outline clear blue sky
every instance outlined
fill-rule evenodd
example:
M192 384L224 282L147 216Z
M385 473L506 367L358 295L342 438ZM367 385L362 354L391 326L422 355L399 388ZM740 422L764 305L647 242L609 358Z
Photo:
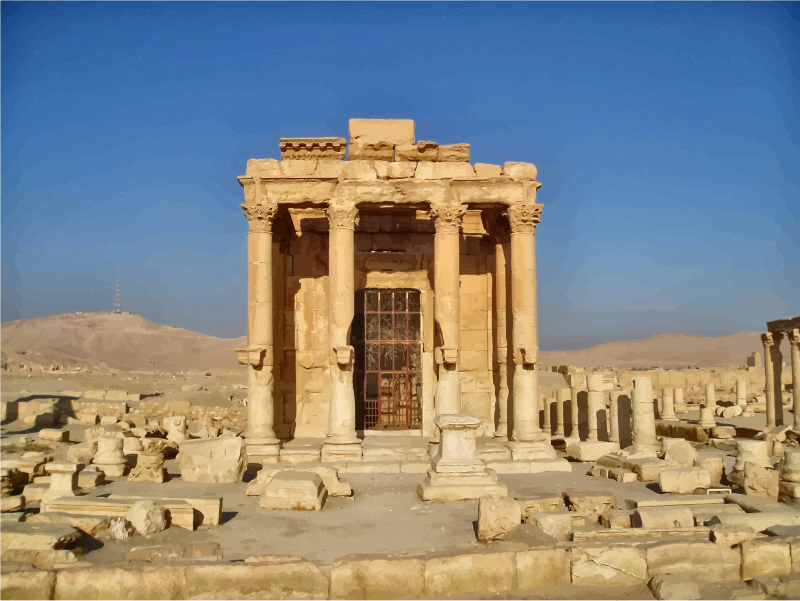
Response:
M75 311L111 310L117 268L121 269L124 308L158 322L228 337L245 334L246 256L242 193L236 177L252 157L279 157L279 136L346 135L349 117L414 118L419 139L471 143L473 162L531 161L538 166L545 212L538 232L540 342L543 349L569 349L669 332L721 335L746 329L764 330L766 320L800 314L799 5L767 3L292 4L230 3L3 3L2 12L2 321Z

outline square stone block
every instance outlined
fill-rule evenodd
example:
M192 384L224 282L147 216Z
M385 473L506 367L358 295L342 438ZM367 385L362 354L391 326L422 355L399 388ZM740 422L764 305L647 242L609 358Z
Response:
M260 501L261 507L267 509L283 509L313 511L321 510L328 496L327 490L318 474L311 472L281 472L274 475L267 486L264 495Z

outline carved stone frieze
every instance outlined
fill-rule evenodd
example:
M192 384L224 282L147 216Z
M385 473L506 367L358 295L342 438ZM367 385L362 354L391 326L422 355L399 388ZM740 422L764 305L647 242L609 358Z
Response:
M249 223L251 232L270 232L278 209L277 205L254 205L242 204L241 206Z
M463 221L464 216L467 212L467 206L431 206L430 215L435 218L435 229L437 234L442 233L458 233Z
M354 206L329 206L325 211L329 221L330 228L346 229L353 230L355 226L358 215L358 209Z
M321 137L317 138L281 138L279 142L282 160L293 159L310 159L327 158L340 160L344 159L346 148L346 139L338 137Z
M512 233L534 233L535 227L539 224L544 204L538 204L536 205L518 205L510 206L507 211Z

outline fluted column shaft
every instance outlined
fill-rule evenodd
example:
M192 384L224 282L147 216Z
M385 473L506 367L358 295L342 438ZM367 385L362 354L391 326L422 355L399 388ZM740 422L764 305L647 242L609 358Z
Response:
M565 416L564 409L565 403L569 402L570 398L570 389L558 389L556 393L557 423L555 436L560 437L565 437Z
M621 393L619 390L614 390L610 392L609 425L609 441L619 443L620 441L618 399Z
M434 259L435 316L441 338L441 346L435 349L435 360L439 367L435 397L436 415L459 414L461 406L461 386L458 368L460 337L460 274L459 263L460 227L467 207L457 206L433 205L430 214L435 218Z
M775 372L773 361L774 359L772 350L774 346L780 344L780 334L776 333L765 333L761 335L764 352L765 384L766 407L767 427L774 427L776 424L776 405Z
M508 215L511 226L510 246L511 258L512 337L514 369L512 397L514 419L512 437L516 442L540 442L547 439L538 424L539 405L538 398L538 373L537 368L538 352L537 292L536 275L535 228L540 220L543 205L516 205L508 208Z
M329 357L331 385L331 397L329 411L329 421L326 444L350 444L359 442L356 432L353 375L355 352L349 341L350 330L354 316L354 229L358 211L353 205L331 205L326 211L329 222L329 270L328 315L330 350Z

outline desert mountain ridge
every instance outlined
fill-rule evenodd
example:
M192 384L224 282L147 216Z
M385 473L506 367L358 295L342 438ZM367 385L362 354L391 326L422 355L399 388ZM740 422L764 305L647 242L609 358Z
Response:
M66 367L101 366L126 370L153 370L172 371L216 368L239 369L234 349L246 346L246 338L224 339L179 328L157 324L137 315L94 312L79 314L74 313L2 323L2 363L33 363L47 366L54 364ZM691 334L663 334L640 340L606 343L582 350L564 351L540 351L540 362L546 365L574 365L580 367L610 366L624 368L645 367L682 368L689 366L716 367L745 364L746 357L755 351L761 352L759 332L740 332L722 337L708 337Z

